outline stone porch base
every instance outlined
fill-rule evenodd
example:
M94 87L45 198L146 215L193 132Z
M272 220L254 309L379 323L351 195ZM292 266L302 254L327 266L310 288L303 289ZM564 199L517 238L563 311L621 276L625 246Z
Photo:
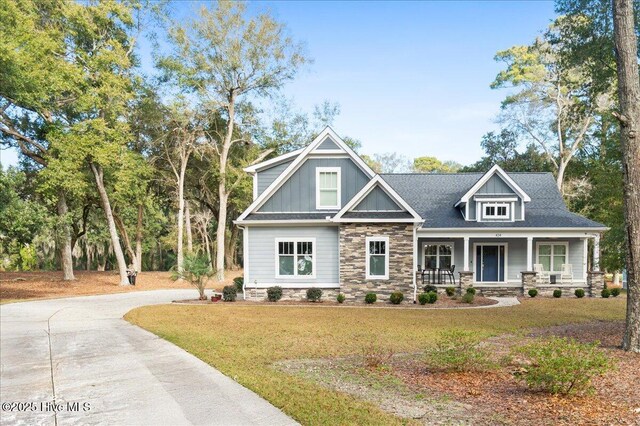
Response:
M306 296L307 288L286 288L282 287L282 300L294 300L298 301L302 300L306 300ZM267 298L267 289L263 288L253 289L248 287L245 291L246 300L251 301L265 301ZM323 288L321 300L336 301L336 298L340 290L335 288L331 289ZM242 294L238 294L238 300L242 300Z

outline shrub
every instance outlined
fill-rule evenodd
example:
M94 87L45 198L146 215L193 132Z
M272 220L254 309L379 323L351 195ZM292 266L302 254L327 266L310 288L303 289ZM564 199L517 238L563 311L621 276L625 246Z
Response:
M618 297L621 293L621 289L616 287L611 289L611 296L616 297Z
M365 303L370 304L371 304L375 303L377 299L377 295L374 293L367 293L365 296Z
M438 297L437 293L435 292L427 292L426 295L426 302L430 304L434 304L437 301Z
M174 270L172 274L172 279L176 280L183 279L187 281L195 287L198 291L200 300L206 300L205 291L206 282L213 274L208 260L205 256L191 255L187 254L184 258L182 271L178 271Z
M336 298L338 303L343 303L345 300L345 295L341 293L339 293Z
M472 304L474 300L475 296L473 293L467 293L462 296L461 300L463 303Z
M574 293L577 298L583 298L585 296L585 292L584 289L576 289Z
M425 305L427 303L428 299L429 298L428 293L420 293L418 296L418 300L421 305Z
M469 294L476 295L476 289L474 287L470 287L466 289L466 294Z
M532 298L536 297L538 294L538 290L533 288L528 290L528 295Z
M276 302L282 298L282 288L279 286L272 286L274 287L269 287L267 290L267 299L272 302Z
M399 304L403 301L404 297L403 293L399 291L396 291L391 294L389 299L392 304Z
M226 302L233 302L236 300L237 294L236 287L233 285L228 285L223 288L223 300Z
M457 290L453 287L447 287L445 290L447 296L451 297L455 295L456 291Z
M427 293L432 292L437 293L437 287L436 287L433 285L426 285L424 288L424 292Z
M364 346L362 350L364 367L370 369L377 369L386 365L393 355L393 351L384 348L378 345L374 344L369 344L371 345Z
M609 298L611 294L611 290L607 289L609 288L604 288L601 292L601 296L604 298Z
M559 289L557 289L553 291L553 297L556 298L560 298L562 295L562 291Z
M553 337L542 339L515 349L515 352L525 357L528 363L520 374L522 378L530 388L556 394L570 394L590 390L592 377L603 374L610 368L610 362L603 352L598 349L598 342L588 344L580 343L572 339Z
M432 369L438 369L448 371L462 371L483 370L491 366L488 356L488 352L479 346L481 340L474 332L459 330L448 330L440 333L433 347L429 348L425 353L425 362L428 367Z
M314 302L316 302L320 300L322 296L323 292L321 289L312 287L308 289L306 293L306 297L309 301Z
M242 293L243 291L244 278L242 277L237 277L233 279L233 282L236 287L237 294L238 293Z

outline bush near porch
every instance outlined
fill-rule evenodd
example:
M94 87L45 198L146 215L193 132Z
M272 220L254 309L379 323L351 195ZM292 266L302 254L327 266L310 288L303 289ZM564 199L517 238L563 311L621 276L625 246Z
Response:
M178 345L259 394L303 424L406 424L414 421L397 417L381 409L378 405L274 368L275 362L361 355L364 348L373 341L395 353L417 353L432 345L442 330L465 329L475 333L482 338L503 333L516 332L533 327L543 327L600 320L620 320L624 319L625 303L622 299L575 299L523 299L522 305L508 308L471 310L412 310L394 309L287 307L280 308L232 304L204 306L152 306L136 309L126 315L126 319Z

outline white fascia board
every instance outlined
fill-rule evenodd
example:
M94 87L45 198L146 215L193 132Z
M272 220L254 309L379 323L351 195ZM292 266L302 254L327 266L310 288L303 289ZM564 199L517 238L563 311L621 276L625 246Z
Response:
M416 211L379 175L377 175L372 179L334 216L333 220L340 222L366 222L371 221L373 222L382 221L382 219L342 219L342 216L356 206L378 185L388 196L392 198L394 202L403 208L413 216L413 219L402 219L388 220L386 221L401 222L422 222L424 221Z
M337 145L345 151L370 178L376 175L367 164L349 147L342 140L328 125L310 144L301 151L295 159L260 195L257 199L253 201L249 207L239 216L238 221L244 220L250 214L260 207L301 165L307 158L312 151L329 135Z
M453 206L456 207L461 203L468 202L471 197L496 173L500 175L504 182L526 202L530 202L531 198L517 185L499 165L496 164L477 181L468 192L464 194L462 198Z
M592 228L588 229L566 228L511 228L507 229L503 228L438 228L434 228L430 229L417 229L418 236L422 238L461 238L465 237L474 238L524 238L528 237L543 238L579 238L592 237L599 233L601 229Z
M265 168L276 165L281 162L288 160L300 154L303 150L302 148L279 156L247 167L242 170L248 173L255 173Z
M306 225L313 225L322 224L326 226L331 226L335 224L331 220L323 219L310 219L306 220L302 219L296 220L236 220L232 222L238 226L243 226L248 225L255 226L264 225L283 224L291 226Z

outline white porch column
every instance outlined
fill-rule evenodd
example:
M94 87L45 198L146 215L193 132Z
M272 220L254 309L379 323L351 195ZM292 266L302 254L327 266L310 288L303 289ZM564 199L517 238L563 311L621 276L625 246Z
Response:
M594 237L594 252L593 265L592 270L595 271L600 271L600 234L596 234Z
M465 271L469 271L469 237L464 237L464 265L463 270Z
M417 226L419 225L414 225L413 228L413 273L412 271L413 279L413 285L414 289L413 296L414 304L417 300L417 276L416 278L417 270L417 263L418 249Z
M582 238L583 244L583 276L586 282L587 279L588 273L588 239L586 238Z
M533 237L527 237L527 266L526 271L533 271Z

